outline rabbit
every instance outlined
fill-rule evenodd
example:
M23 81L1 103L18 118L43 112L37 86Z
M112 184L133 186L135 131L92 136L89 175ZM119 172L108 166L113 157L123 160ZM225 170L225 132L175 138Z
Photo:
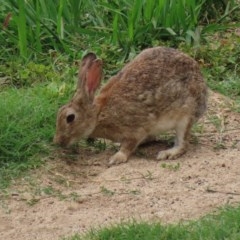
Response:
M117 164L126 162L139 145L145 141L150 137L157 136L164 131L175 130L176 134L175 142L173 147L159 152L157 156L157 160L176 159L187 151L188 139L192 125L202 116L206 109L207 103L207 87L196 61L190 57L176 49L164 47L152 47L144 50L131 61L127 64L101 88L99 94L96 94L97 89L99 88L102 76L102 60L98 59L94 53L88 53L82 60L79 72L79 79L76 92L70 102L59 109L57 117L56 128L56 133L54 137L54 142L63 146L68 146L81 138L105 138L121 144L119 151L109 158L109 165Z

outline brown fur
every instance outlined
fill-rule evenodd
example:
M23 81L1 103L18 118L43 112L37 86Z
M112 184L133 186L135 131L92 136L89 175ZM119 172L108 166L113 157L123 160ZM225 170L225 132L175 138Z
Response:
M110 139L121 144L121 149L110 160L110 164L114 164L126 161L130 155L140 143L150 136L157 135L162 131L170 130L172 129L176 130L176 139L174 148L159 153L158 158L163 159L169 158L172 159L177 157L186 152L187 140L192 124L200 118L206 109L207 88L199 69L198 65L195 60L184 54L174 49L159 47L144 50L132 61L128 64L102 88L98 96L88 100L84 99L82 95L88 95L85 82L89 80L80 78L77 92L71 102L61 109L58 114L55 142L67 145L82 137L98 137ZM75 118L73 122L67 124L66 119L69 113L75 114ZM90 70L85 66L79 76L86 76ZM90 55L90 63L97 60Z

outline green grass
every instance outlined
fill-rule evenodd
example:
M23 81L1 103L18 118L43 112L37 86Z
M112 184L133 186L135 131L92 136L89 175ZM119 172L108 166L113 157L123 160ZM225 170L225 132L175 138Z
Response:
M36 167L40 164L41 155L44 153L48 153L49 148L48 144L50 141L54 126L53 115L56 110L50 105L50 99L47 99L43 89L39 88L35 88L31 89L10 89L1 93L0 103L1 107L0 116L1 121L0 124L0 184L2 185L6 184L8 179L10 178L19 176L19 173L29 168Z
M240 239L240 207L236 208L227 207L216 215L210 215L203 218L197 221L178 223L180 224L173 224L165 225L158 223L153 223L139 222L133 221L129 223L123 223L118 225L91 231L84 235L79 235L77 234L71 237L61 238L64 240L151 240L213 240L236 240Z
M3 188L9 185L11 179L18 177L29 168L37 168L42 162L43 156L46 156L51 148L51 144L55 129L55 125L56 113L61 103L67 101L68 96L67 91L70 95L72 85L68 85L68 87L61 83L57 84L57 83L38 84L30 88L8 88L0 92L0 145L0 188Z

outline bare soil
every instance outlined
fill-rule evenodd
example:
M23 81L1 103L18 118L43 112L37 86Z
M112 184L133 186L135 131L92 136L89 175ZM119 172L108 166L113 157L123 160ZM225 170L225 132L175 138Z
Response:
M127 163L107 168L108 158L116 151L111 146L103 151L90 147L81 148L77 151L59 152L40 169L33 171L23 178L16 181L13 186L0 196L0 238L6 240L30 240L35 239L48 240L58 239L62 236L69 236L75 233L82 233L92 229L131 220L161 221L163 223L170 223L199 218L207 213L211 213L228 204L233 205L240 203L240 114L233 111L234 103L228 99L216 93L210 93L208 113L193 130L189 151L183 156L176 160L166 161L155 161L158 150L169 147L168 141L159 141L142 146L138 150Z

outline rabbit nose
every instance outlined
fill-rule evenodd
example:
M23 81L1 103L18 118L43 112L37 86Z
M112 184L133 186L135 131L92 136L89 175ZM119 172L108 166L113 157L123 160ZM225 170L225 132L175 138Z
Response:
M68 143L65 138L60 136L60 137L56 135L55 135L53 139L53 143L63 148L68 146Z
M56 135L55 135L53 139L53 143L57 145L64 146L64 142L63 139L62 139Z

